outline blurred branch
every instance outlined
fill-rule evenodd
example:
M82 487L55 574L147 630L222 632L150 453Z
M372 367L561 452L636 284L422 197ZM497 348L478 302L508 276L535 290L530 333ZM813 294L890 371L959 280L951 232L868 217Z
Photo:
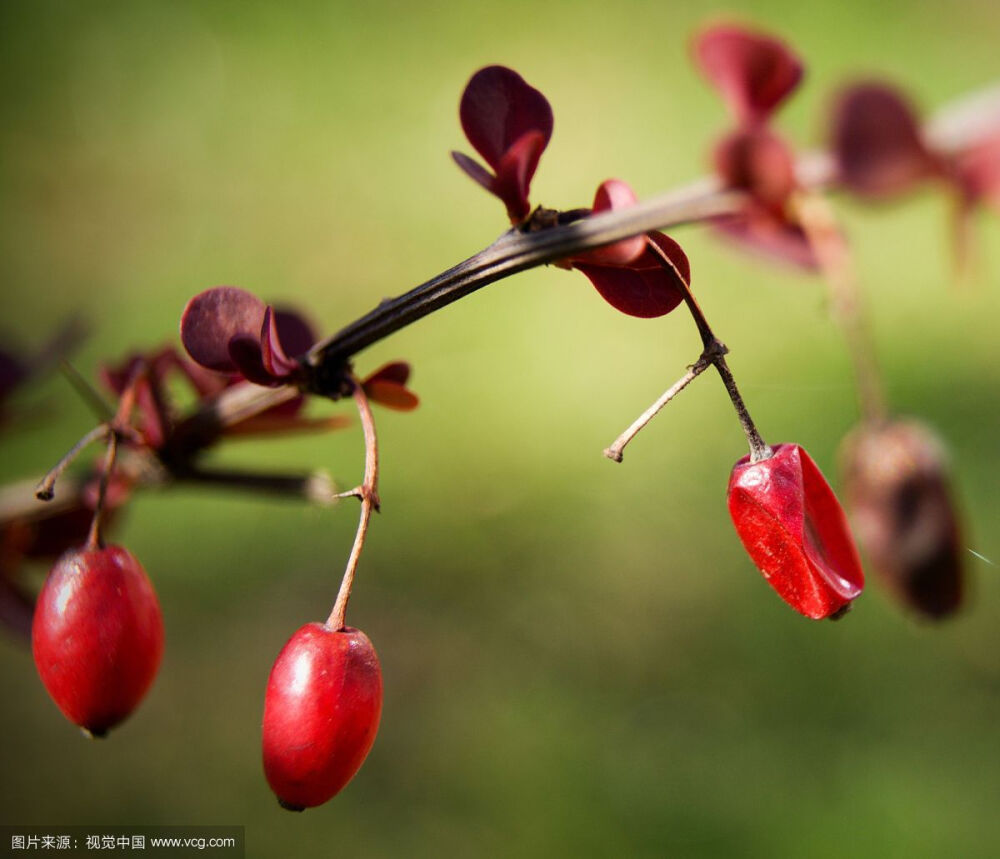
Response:
M596 214L574 222L535 232L508 231L486 248L397 298L387 299L370 312L313 347L306 357L311 371L309 391L337 400L352 390L347 381L350 359L358 352L423 317L479 289L517 273L566 258L638 234L712 220L739 212L746 199L744 193L724 188L716 178L704 178L685 187L655 196L625 209ZM197 472L193 464L198 454L218 437L221 430L299 396L295 386L266 388L244 382L227 389L214 399L201 404L179 422L169 454L175 464L164 463L180 477L200 473L204 482L218 482L206 477L212 472ZM937 113L924 128L929 140L943 154L952 154L1000 132L1000 85L954 101ZM797 180L804 190L837 187L836 167L829 153L816 151L803 154L796 163ZM24 513L19 486L0 493L0 522L15 512ZM150 480L149 462L140 483L163 482L162 477ZM25 496L37 510L32 492Z

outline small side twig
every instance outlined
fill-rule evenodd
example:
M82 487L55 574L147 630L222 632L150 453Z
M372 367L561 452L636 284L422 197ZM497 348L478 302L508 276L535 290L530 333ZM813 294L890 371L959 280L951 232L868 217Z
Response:
M604 456L616 462L622 462L624 449L628 444L652 419L668 403L699 375L712 365L712 361L703 353L695 363L689 366L687 372L630 425L609 447L604 450Z
M67 452L45 476L37 484L35 490L35 497L43 502L53 500L55 484L69 466L87 446L99 440L107 438L111 430L109 424L103 422L92 429L70 448Z

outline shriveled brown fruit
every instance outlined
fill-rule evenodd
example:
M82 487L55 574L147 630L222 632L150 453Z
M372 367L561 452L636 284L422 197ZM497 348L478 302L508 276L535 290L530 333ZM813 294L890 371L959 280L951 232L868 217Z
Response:
M953 614L962 604L965 588L959 518L954 503L946 452L943 442L925 425L913 419L899 419L876 425L859 425L844 439L841 449L843 496L857 537L877 574L899 600L925 617L938 620Z

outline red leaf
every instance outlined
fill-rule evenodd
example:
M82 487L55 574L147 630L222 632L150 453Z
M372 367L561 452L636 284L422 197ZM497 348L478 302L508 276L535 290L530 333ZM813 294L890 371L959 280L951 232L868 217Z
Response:
M280 384L280 380L275 378L264 365L261 346L258 333L257 337L245 335L234 336L229 342L228 347L231 362L234 367L247 381L264 386L273 386Z
M493 182L492 192L505 203L508 215L512 223L517 224L524 220L530 212L529 192L531 180L535 172L546 142L541 133L532 131L523 135L508 149L497 166L497 174Z
M677 243L662 233L650 233L647 240L654 242L672 261L676 270L665 268L657 255L647 248L637 259L625 266L598 265L591 263L573 263L575 267L585 274L605 300L618 310L628 315L643 318L651 318L664 315L674 309L683 299L683 283L690 283L690 268L686 255Z
M495 177L475 161L462 153L452 152L453 159L470 177L504 202L511 222L518 224L530 214L529 192L530 184L541 156L551 136L553 124L551 107L543 95L529 85L515 72L503 66L489 66L475 73L464 90L460 105L460 119L468 140L495 172Z
M855 85L843 91L836 100L831 126L832 148L842 180L849 188L859 194L874 197L888 196L908 190L940 169L938 161L922 141L917 113L900 91L884 83L870 82Z
M456 151L452 151L451 155L456 164L469 176L489 192L493 193L495 178L492 174L476 161L463 153Z
M581 262L602 265L627 265L635 261L645 250L648 238L643 234L616 242L610 245L585 252L574 258L570 263ZM592 211L595 214L602 212L622 209L635 204L637 200L636 196L629 185L621 180L609 179L602 183L596 191Z
M728 241L739 246L744 250L776 262L812 271L818 269L818 261L807 237L801 227L775 215L761 206L751 205L741 214L718 219L713 222L715 229Z
M719 25L706 30L697 39L694 46L695 58L707 78L718 88L740 124L753 125L766 121L773 111L798 85L803 75L804 65L785 43L773 37L731 25Z
M364 389L369 399L389 408L401 411L409 411L415 409L419 404L419 398L404 386L388 381L377 380L363 385Z
M276 379L288 378L298 369L298 363L287 357L281 343L274 311L269 305L266 309L260 333L260 349L263 366L270 375Z
M307 353L316 341L316 337L312 327L302 315L293 310L281 308L274 308L274 315L279 342L285 354L291 358L297 358Z
M363 384L367 385L373 382L380 381L384 381L393 382L400 385L405 385L408 380L411 373L411 368L408 362L400 361L396 361L385 364L367 377Z
M474 74L466 86L460 104L460 119L466 136L471 144L494 170L498 171L501 160L514 144L528 132L539 132L542 137L541 149L546 146L551 136L553 125L552 108L543 94L526 83L520 75L506 67L495 65L481 69Z
M403 411L415 409L419 404L419 398L405 387L410 375L411 369L409 363L399 361L389 363L381 367L363 381L362 386L369 399L387 407Z
M754 464L745 456L734 465L728 488L728 506L736 530L747 552L766 580L785 602L807 617L821 619L837 613L860 594L865 583L859 558L843 512L831 488L809 455L797 444L781 444L774 447L772 457Z
M183 313L180 328L181 340L187 352L195 362L209 369L225 372L234 372L238 368L230 354L230 341L237 337L249 337L255 341L259 340L266 307L262 301L252 294L240 288L229 286L221 286L204 291L190 300Z
M780 211L796 187L794 157L789 147L781 138L764 128L741 129L723 139L715 149L714 158L716 169L728 187L745 190L753 196L758 203L775 211Z

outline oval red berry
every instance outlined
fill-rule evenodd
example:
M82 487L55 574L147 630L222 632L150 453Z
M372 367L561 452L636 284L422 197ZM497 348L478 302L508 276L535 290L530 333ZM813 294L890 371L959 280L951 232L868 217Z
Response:
M112 546L98 549L70 550L54 565L38 598L32 628L33 655L40 677L52 698L70 721L98 737L125 719L140 702L155 678L163 654L164 632L160 606L150 580L136 558L122 547Z
M350 781L362 765L375 739L381 714L383 690L380 665L371 642L363 632L348 627L337 632L318 622L302 626L284 646L272 669L267 687L263 723L263 762L267 780L283 806L294 811L317 806L329 800Z
M826 618L839 612L861 593L865 581L860 560L843 511L832 490L815 463L799 445L782 444L774 447L772 457L753 464L746 456L733 467L728 490L728 507L739 537L754 563L783 600L805 616L816 619Z

